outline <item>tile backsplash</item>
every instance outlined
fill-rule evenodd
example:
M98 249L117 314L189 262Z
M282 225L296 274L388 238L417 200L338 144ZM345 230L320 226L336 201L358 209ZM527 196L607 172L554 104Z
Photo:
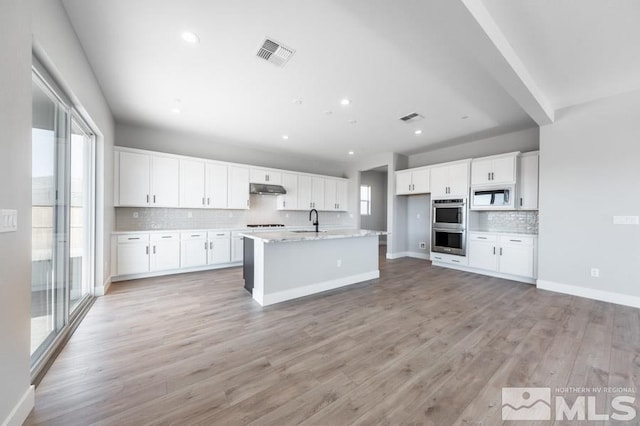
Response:
M538 234L538 211L469 211L469 229L473 231L504 232L509 232L525 234Z
M308 211L277 211L276 206L276 197L269 195L250 195L251 208L247 210L219 210L164 208L143 208L121 207L116 208L116 231L176 230L187 229L201 229L242 228L249 224L281 223L287 226L311 226ZM331 226L355 226L355 218L352 218L349 212L319 212L320 227ZM133 217L136 212L137 218Z

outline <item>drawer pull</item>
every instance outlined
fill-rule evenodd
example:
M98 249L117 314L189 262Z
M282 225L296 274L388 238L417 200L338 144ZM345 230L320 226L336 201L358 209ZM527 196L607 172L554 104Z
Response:
M518 240L512 239L509 241L514 242L522 242L522 240Z
M129 237L128 240L140 240L140 237Z
M476 238L485 240L488 238L486 237L480 237L480 236Z
M197 234L192 234L191 237L201 237L201 235Z
M163 236L160 238L167 239L172 238L172 236Z

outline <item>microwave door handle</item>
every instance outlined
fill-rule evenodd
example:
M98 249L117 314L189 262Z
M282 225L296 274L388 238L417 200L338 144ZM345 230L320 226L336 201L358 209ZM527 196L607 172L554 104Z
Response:
M492 192L491 195L490 205L495 205L495 192Z
M505 204L509 204L509 195L510 191L508 189L506 190L505 191L505 196L504 194Z

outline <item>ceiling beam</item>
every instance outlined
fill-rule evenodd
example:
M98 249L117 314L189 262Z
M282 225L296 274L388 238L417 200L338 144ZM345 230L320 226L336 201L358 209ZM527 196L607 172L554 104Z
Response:
M540 126L554 122L555 112L542 92L486 8L481 0L459 0L475 23L477 31L471 31L478 38L474 37L474 48L478 58L502 86L519 104L528 115Z

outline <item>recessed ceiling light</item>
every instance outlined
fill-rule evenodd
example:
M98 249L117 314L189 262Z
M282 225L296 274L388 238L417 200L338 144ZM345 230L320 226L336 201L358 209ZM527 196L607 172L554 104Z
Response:
M465 120L469 118L469 116L465 115L466 116L462 116L461 119L464 120Z
M328 110L327 110L323 112L325 115L332 115L332 111Z
M300 105L303 103L301 99L294 99L292 102L293 104Z
M283 135L282 138L284 140L288 140L289 138L289 136L287 135Z
M177 115L179 115L181 112L180 108L175 107L170 110L172 114Z
M352 124L356 124L357 122L357 120L353 119L348 121L350 122L348 123Z
M350 105L351 101L350 100L345 98L340 101L341 105L345 106Z
M185 42L193 44L197 44L200 40L198 36L194 33L189 31L186 31L182 33L182 38Z
M352 150L350 150L349 152L348 150L348 155L353 155L356 153Z
M424 132L423 131L419 129L414 131L415 135L420 135Z

